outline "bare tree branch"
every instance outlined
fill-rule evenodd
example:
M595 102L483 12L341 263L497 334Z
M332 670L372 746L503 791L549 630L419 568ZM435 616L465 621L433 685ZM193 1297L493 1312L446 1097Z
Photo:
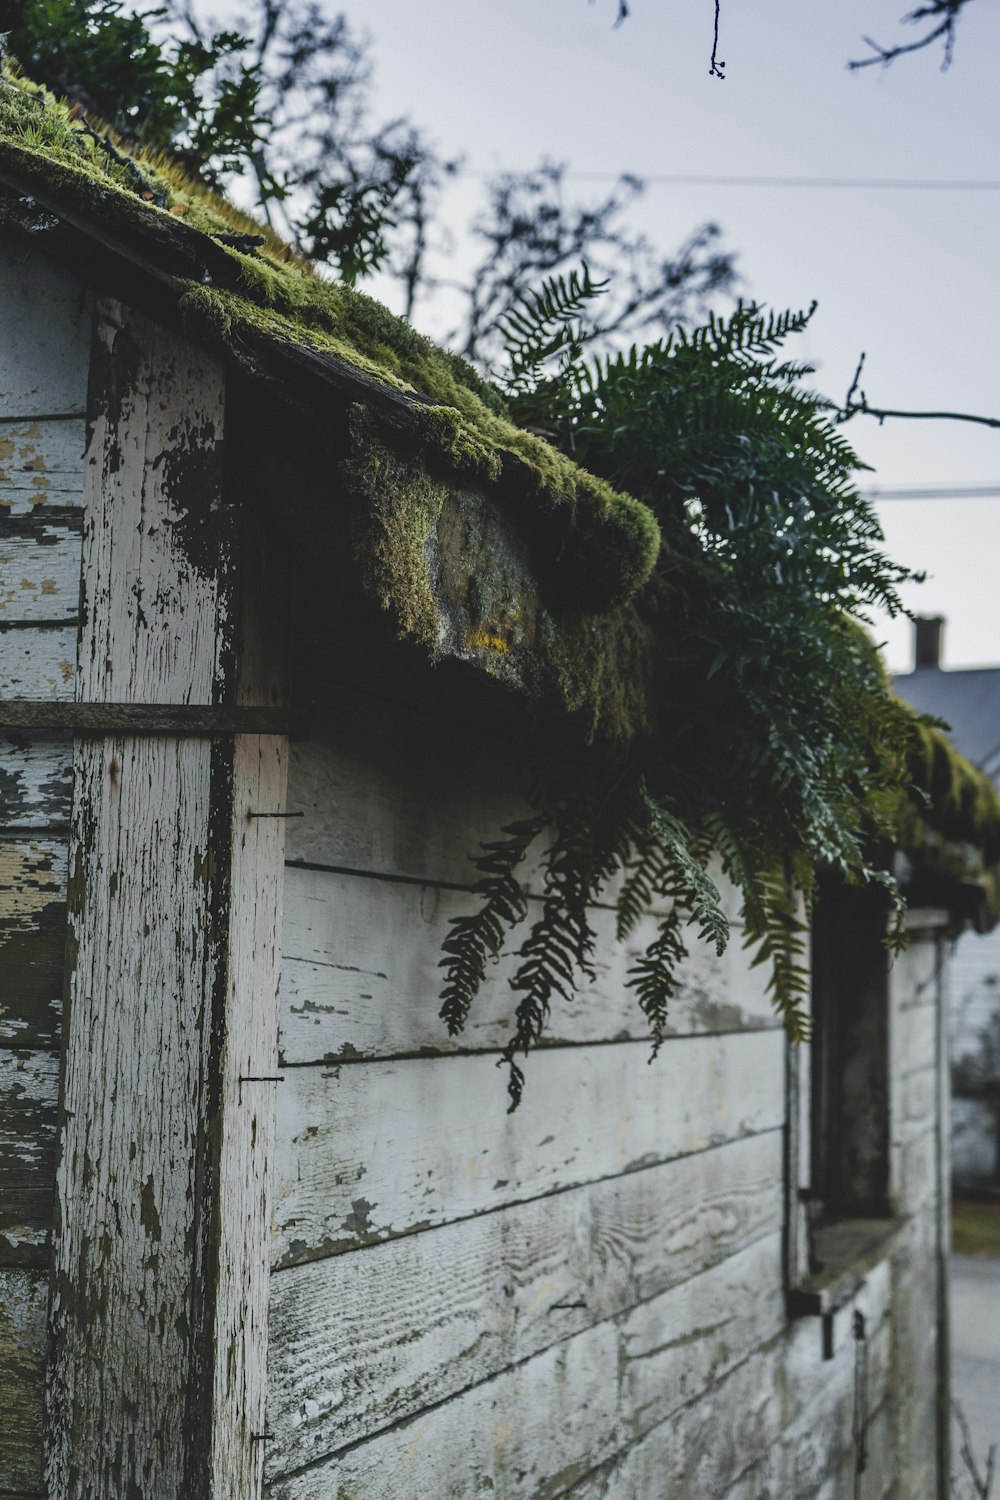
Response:
M1000 417L990 417L961 412L947 411L914 411L874 407L869 403L865 392L859 386L866 354L862 353L843 405L838 412L837 421L842 424L859 414L871 416L882 422L888 418L924 420L946 420L963 421L1000 429Z
M861 38L872 51L872 55L849 61L847 65L850 70L856 70L876 64L887 66L902 55L922 50L940 40L943 44L942 70L947 69L953 59L956 31L961 12L972 0L930 0L903 17L904 22L918 25L924 22L931 23L929 29L914 41L885 48L868 36Z
M995 1469L996 1445L991 1445L988 1451L985 1474L980 1473L972 1448L972 1441L969 1427L961 1406L953 1399L952 1410L960 1430L961 1438L960 1456L971 1480L977 1500L990 1500Z

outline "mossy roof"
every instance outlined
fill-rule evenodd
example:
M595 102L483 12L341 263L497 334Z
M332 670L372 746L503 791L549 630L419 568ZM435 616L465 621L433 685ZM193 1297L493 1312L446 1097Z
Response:
M645 630L629 602L651 574L663 543L651 509L581 469L547 443L509 421L501 394L462 359L440 347L365 294L324 277L269 228L182 171L171 158L92 128L67 105L3 66L0 70L0 222L3 192L26 228L44 229L54 222L68 224L125 253L172 298L186 330L258 374L271 356L294 367L301 378L334 387L349 406L367 408L368 443L373 421L388 441L416 458L413 488L425 510L427 467L514 502L518 522L538 531L562 574L559 594L572 611L557 628L549 620L541 669L554 696L582 719L586 732L611 729L618 738L646 728ZM951 900L957 888L979 892L978 923L991 926L1000 916L1000 800L993 785L936 730L916 717L910 768L913 794L897 816L898 843Z
M94 130L62 101L9 72L0 75L0 177L30 195L39 206L90 224L141 250L153 270L171 282L186 329L247 363L264 350L297 358L303 372L340 381L345 392L379 412L432 462L467 482L509 494L545 518L558 517L557 533L577 532L601 559L599 590L589 577L582 604L604 609L634 594L652 573L661 544L658 522L648 507L581 469L545 441L508 420L501 395L465 361L435 344L371 297L321 275L268 228L180 170L168 157Z

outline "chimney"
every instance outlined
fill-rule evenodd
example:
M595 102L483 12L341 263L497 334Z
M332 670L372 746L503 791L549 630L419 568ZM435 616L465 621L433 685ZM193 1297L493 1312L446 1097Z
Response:
M926 668L940 669L941 665L942 632L945 621L941 616L915 617L915 669Z

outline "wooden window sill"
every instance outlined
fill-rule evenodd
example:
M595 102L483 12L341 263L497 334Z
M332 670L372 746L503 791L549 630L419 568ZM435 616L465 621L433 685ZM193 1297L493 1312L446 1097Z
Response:
M789 1310L795 1316L831 1314L851 1300L863 1284L869 1273L896 1249L909 1223L909 1218L897 1216L867 1219L844 1219L815 1230L813 1237L814 1259L821 1268L793 1286L789 1293Z

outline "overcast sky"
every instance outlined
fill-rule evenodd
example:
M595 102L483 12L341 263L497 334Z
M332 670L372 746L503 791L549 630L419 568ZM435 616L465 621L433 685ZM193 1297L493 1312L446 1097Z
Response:
M922 52L883 70L846 71L847 58L863 54L862 34L895 40L907 0L721 0L725 82L709 77L713 0L631 0L631 19L613 30L617 0L359 0L347 14L373 36L380 113L409 113L448 152L464 152L469 169L528 168L547 155L579 172L1000 180L1000 5L975 0L962 24L952 69L942 74L939 53ZM782 306L821 304L802 353L819 365L818 386L841 399L862 349L868 354L865 387L873 404L1000 414L1000 299L997 295L1000 191L971 191L651 185L632 218L668 250L696 224L714 218L738 254L744 294ZM933 575L909 601L922 612L947 616L946 662L953 666L1000 663L1000 612L994 575L1000 558L1000 496L987 500L891 502L878 507L893 555ZM1000 431L955 423L875 422L857 417L848 432L874 472L871 486L1000 484ZM879 623L894 668L909 666L909 626ZM453 189L448 215L461 224L475 206L476 178L470 175Z

